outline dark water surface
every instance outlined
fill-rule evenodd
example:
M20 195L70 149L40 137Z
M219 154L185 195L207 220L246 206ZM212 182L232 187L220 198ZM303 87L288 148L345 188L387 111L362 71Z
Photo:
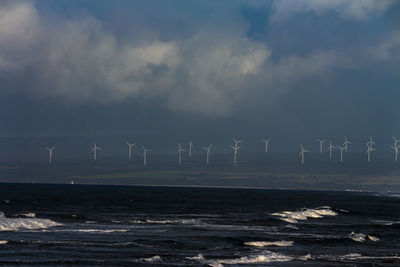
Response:
M368 193L233 189L151 187L25 184L0 184L0 221L0 265L50 266L61 265L158 266L248 266L334 266L338 265L359 266L400 266L400 197Z

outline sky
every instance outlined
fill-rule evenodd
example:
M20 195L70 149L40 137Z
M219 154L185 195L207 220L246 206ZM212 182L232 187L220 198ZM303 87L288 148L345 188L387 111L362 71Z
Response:
M126 135L159 137L177 135L176 139L210 137L230 140L231 136L252 138L256 140L268 136L299 139L332 136L346 136L365 139L371 135L391 139L391 135L400 136L400 0L286 0L152 1L108 1L98 0L76 1L61 0L51 1L0 1L0 137Z

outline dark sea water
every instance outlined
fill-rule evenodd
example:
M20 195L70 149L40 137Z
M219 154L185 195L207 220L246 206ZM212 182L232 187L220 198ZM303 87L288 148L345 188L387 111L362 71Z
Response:
M0 253L0 265L37 266L102 266L281 266L400 266L400 197L369 193L233 189L107 186L24 184L0 184Z

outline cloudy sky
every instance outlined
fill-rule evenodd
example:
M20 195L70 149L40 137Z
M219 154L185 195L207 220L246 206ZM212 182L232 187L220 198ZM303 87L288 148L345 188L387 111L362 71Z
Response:
M400 0L331 0L177 1L104 1L100 0L76 1L63 0L51 1L0 1L0 136L81 135L164 133L191 136L212 134L216 136L243 135L261 137L265 135L304 136L385 136L400 135Z

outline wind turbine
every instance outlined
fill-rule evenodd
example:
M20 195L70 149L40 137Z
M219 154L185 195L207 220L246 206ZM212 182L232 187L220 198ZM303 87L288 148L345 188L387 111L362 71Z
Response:
M372 161L371 160L371 152L375 150L373 147L368 145L368 142L367 144L367 149L366 154L368 154L368 162Z
M49 164L53 163L52 162L52 160L53 150L57 147L54 146L50 147L44 148L49 151Z
M332 145L331 140L329 143L328 151L329 149L330 160L332 157L332 153L333 149L336 149L336 147Z
M191 140L188 144L189 144L189 157L191 158L192 157L192 153L193 143Z
M97 150L102 150L101 148L97 146L95 140L93 143L93 149L90 151L93 152L93 157L95 161L97 157Z
M304 149L303 145L301 144L300 143L301 151L299 154L300 157L301 155L301 163L304 164L304 153L309 152L311 151Z
M369 141L366 143L368 147L372 147L370 148L374 147L372 146L377 144L373 141L373 137L371 136Z
M209 156L212 145L211 143L208 147L202 147L202 149L206 150L206 163L208 166L209 162Z
M320 154L324 153L323 152L323 143L327 140L325 139L321 140L319 139L315 139L319 142L320 146Z
M267 139L262 139L262 140L265 144L265 153L269 152L268 151L268 147L269 143L271 140L271 138Z
M142 144L143 151L144 165L145 167L147 164L147 152L152 151L150 149L146 149Z
M345 135L345 140L343 144L345 151L346 152L348 152L348 145L353 143L349 141L348 140L346 136Z
M397 146L400 140L400 139L395 138L397 137L392 136L392 137L394 141L394 146Z
M236 145L239 143L236 143L235 146L231 146L231 147L234 151L234 165L238 164L237 163L237 157L238 151L241 147Z
M397 145L397 144L389 148L392 148L394 150L395 154L395 162L397 162L398 156L400 145Z
M347 146L344 145L343 147L337 146L337 147L340 151L340 162L343 162L343 151L346 151Z
M130 143L126 141L126 143L128 146L128 151L129 159L131 159L132 150L132 146L133 148L136 144L137 143L130 144Z
M243 142L241 140L237 140L234 138L232 138L235 144L234 146L237 147L239 143Z
M178 152L177 150L178 156L178 160L179 164L181 164L182 156L181 158L181 153L185 151L184 148L183 150L181 146L178 142Z

